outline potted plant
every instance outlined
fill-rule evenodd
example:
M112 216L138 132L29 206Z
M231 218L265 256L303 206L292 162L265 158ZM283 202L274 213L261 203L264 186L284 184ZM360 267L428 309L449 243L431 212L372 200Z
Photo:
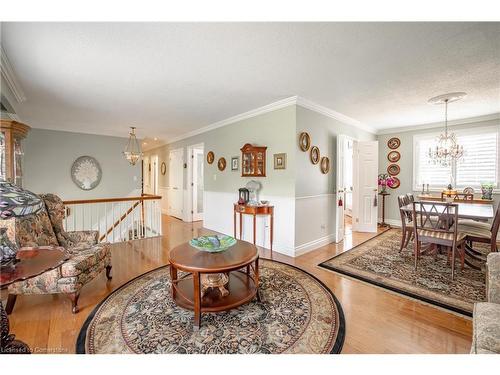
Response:
M383 194L387 192L386 191L387 187L391 187L394 185L395 181L393 177L385 173L381 174L379 174L378 179L378 184L381 188L380 194L381 193Z
M486 183L481 183L482 199L486 199L491 200L494 186L494 184L490 182L484 182Z

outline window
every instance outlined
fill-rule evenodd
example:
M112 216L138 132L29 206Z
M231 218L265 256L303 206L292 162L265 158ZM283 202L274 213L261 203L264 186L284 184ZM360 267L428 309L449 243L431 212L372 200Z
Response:
M414 136L414 156L413 160L414 178L414 191L422 190L422 184L428 184L431 189L442 189L450 183L455 187L459 189L469 186L479 190L481 183L488 182L494 183L495 187L499 189L499 127L491 127L487 128L471 129L454 131L457 137L457 142L464 147L464 157L449 167L434 165L428 156L429 147L436 148L438 133Z

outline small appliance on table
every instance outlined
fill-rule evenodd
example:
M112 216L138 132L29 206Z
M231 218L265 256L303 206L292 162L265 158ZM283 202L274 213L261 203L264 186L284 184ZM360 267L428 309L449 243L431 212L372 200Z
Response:
M237 307L250 301L255 297L260 301L260 297L258 293L259 281L259 256L256 246L244 241L240 241L228 236L217 235L202 237L176 247L169 254L170 269L172 284L171 292L173 300L180 306L194 311L194 330L200 329L202 312L214 312L225 311ZM180 276L178 271L182 271L186 273Z

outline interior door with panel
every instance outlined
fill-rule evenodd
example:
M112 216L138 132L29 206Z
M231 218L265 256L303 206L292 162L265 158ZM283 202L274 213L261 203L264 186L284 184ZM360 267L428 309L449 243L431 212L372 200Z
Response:
M353 231L368 232L377 232L377 223L378 211L377 207L378 195L378 141L355 141L353 145L353 227Z
M169 152L169 190L168 209L169 215L182 219L183 215L183 149L176 149Z

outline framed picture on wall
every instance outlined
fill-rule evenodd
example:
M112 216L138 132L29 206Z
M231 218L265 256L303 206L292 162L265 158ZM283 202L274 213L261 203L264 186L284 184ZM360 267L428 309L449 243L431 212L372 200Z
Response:
M238 171L239 169L239 157L237 156L231 158L231 170L234 171Z
M286 169L286 153L280 153L278 154L274 154L274 169Z

